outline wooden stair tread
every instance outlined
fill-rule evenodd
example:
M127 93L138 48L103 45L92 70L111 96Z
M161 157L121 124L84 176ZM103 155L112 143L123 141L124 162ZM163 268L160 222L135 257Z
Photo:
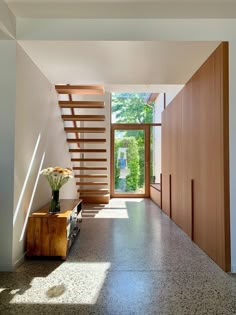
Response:
M64 130L68 133L105 133L106 129L107 128L93 128L85 127L77 128L69 127L65 127Z
M105 115L63 115L61 116L64 121L104 121L105 119Z
M106 141L106 139L67 139L67 142L70 143L105 143Z
M83 196L83 203L86 204L86 203L89 204L108 204L110 199L110 195L108 194L104 195L91 195ZM87 218L90 219L90 217ZM86 217L85 218L86 220Z
M104 95L104 87L101 85L56 85L55 87L56 91L60 94L73 94L90 95Z
M104 101L59 101L59 106L62 108L104 108Z
M97 195L101 196L105 196L109 194L104 192L100 192L86 193L81 193L80 191L80 198L84 197L85 196L92 196L90 197Z
M107 167L96 167L90 166L92 167L73 167L73 170L107 170Z
M90 186L95 185L99 185L103 186L104 185L108 185L108 183L106 182L76 182L76 185L79 186L85 186L92 185Z
M76 178L106 178L109 176L106 174L77 174L73 176Z
M69 152L72 153L105 153L106 151L106 149L69 149Z
M109 192L109 190L107 189L99 188L101 189L97 188L99 189L78 189L77 192L79 192L83 194L90 193L94 193L101 194L99 193L104 194L108 194Z
M107 162L107 158L71 158L71 161L74 162Z

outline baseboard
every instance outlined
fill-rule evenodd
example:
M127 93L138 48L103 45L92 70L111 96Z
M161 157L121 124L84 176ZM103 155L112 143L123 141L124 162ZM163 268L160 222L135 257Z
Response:
M14 270L20 266L24 261L25 260L26 252L24 252L24 253L14 264Z
M234 265L231 265L231 273L236 273L236 265L232 266Z

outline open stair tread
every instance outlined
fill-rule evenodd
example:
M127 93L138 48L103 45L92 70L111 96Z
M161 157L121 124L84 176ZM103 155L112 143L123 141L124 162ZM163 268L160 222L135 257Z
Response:
M62 115L62 119L65 121L104 121L105 119L105 115Z
M107 158L71 158L71 161L74 162L107 162Z
M105 153L106 151L106 149L69 149L69 152L74 153Z
M79 192L83 194L90 193L94 193L101 194L99 193L104 194L108 194L109 192L109 190L107 189L101 188L97 188L99 189L78 189L77 192Z
M106 128L96 128L82 127L80 128L66 127L64 128L65 132L70 133L104 133L106 132Z
M78 178L106 178L109 176L106 174L77 174L73 177Z
M81 139L80 138L76 139L67 139L67 142L70 143L105 143L106 141L106 139L83 139L85 138Z
M104 108L104 102L102 101L59 101L59 106L62 108Z
M94 166L89 167L85 166L87 167L73 167L73 170L89 170L87 171L94 170L106 170L109 168L105 167L92 167Z
M55 87L56 91L60 94L73 94L90 95L104 95L105 91L104 90L104 86L100 85L56 85Z
M94 185L98 185L103 186L104 185L108 185L108 183L106 182L76 182L76 185L79 186L86 186L90 185L90 186Z

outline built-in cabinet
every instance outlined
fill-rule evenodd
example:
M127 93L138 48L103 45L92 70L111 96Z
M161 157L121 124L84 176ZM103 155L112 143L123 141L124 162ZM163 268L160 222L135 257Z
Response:
M230 244L229 221L229 165L228 156L229 152L228 137L228 43L221 43L218 47L164 111L162 115L162 210L174 220L199 247L203 249L224 271L230 271Z

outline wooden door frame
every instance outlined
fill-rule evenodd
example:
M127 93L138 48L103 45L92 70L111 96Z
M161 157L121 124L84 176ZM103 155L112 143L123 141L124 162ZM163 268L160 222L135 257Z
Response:
M150 196L150 128L151 124L112 124L111 127L111 160L110 158L111 163L110 168L111 166L111 179L110 183L111 191L111 197L114 198L149 198ZM114 140L114 136L115 130L144 130L144 134L145 154L144 152L145 158L145 193L143 194L116 194L114 191Z

